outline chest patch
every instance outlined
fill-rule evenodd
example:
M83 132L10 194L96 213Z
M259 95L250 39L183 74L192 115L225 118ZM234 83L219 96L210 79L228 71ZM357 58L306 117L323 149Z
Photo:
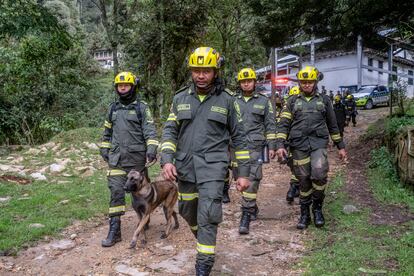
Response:
M259 109L265 109L265 106L264 105L254 104L253 107Z
M177 106L177 111L186 111L191 110L191 108L190 104L180 104L178 105Z
M227 115L228 111L227 109L222 107L216 106L212 106L211 109L212 112L216 112L224 115Z

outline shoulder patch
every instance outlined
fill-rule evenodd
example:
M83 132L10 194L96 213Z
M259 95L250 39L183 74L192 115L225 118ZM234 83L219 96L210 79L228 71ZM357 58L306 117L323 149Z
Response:
M186 86L185 86L176 91L175 94L178 94L182 92L187 90L190 86L188 85Z
M263 93L265 92L257 92L258 95L263 96L267 98L271 98L265 94Z
M234 93L234 92L227 88L225 88L224 91L230 95L233 96L237 95Z

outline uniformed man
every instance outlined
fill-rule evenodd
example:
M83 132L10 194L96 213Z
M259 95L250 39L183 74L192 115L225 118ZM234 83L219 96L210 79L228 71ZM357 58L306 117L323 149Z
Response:
M334 143L339 148L339 155L342 160L346 158L345 146L339 131L331 102L328 96L321 95L316 91L317 83L321 76L316 68L311 66L307 66L298 72L297 76L300 88L300 94L296 96L292 96L285 105L281 115L281 120L277 127L277 155L279 159L285 158L287 154L285 147L286 141L288 141L293 160L293 170L300 183L300 201L301 213L297 228L302 229L307 228L311 221L310 212L310 206L312 205L315 227L322 227L325 223L322 211L322 207L324 198L324 193L327 183L328 164L327 149L330 135Z
M197 240L196 275L209 275L214 263L217 231L218 225L222 220L222 197L224 181L228 169L229 155L228 151L230 138L235 149L235 158L238 162L238 177L236 186L239 191L243 191L249 187L249 152L246 145L243 126L239 108L232 93L226 90L217 76L221 61L218 53L211 47L200 47L193 51L189 58L188 63L191 73L193 84L178 91L174 97L169 118L165 124L162 137L161 154L161 161L164 177L170 181L178 180L179 198L179 212L189 225Z
M127 179L127 174L132 168L140 171L144 170L146 162L151 162L156 160L156 155L158 144L153 118L150 110L147 104L138 97L137 90L139 82L137 78L130 72L121 72L115 78L115 89L119 99L110 105L107 117L104 124L104 131L100 149L101 156L109 164L109 170L107 174L109 188L111 193L109 213L110 221L110 226L107 238L101 242L103 247L110 247L121 240L121 222L120 218L125 212L125 196L124 185Z
M357 126L356 125L356 121L357 109L356 103L352 94L348 94L346 98L345 104L347 111L346 127L347 127L352 119L353 127Z
M333 107L335 114L338 126L341 136L342 138L343 136L345 125L347 115L347 111L345 105L342 103L340 95L336 95L334 98L334 102Z
M291 171L290 185L286 196L286 200L289 204L293 202L295 197L299 197L299 182L297 178L294 173L293 168L292 155L291 151L288 151L288 160L287 164L289 167ZM299 87L295 86L290 89L288 96L291 97L294 95L299 95L300 91ZM288 148L288 145L286 145L286 148Z
M269 149L269 156L272 160L275 156L275 148L276 130L274 114L272 106L268 98L264 95L260 94L255 91L256 77L255 71L250 68L244 68L238 74L238 80L242 93L237 96L237 102L240 107L241 112L248 145L250 153L250 178L251 184L249 188L242 193L242 214L239 229L240 234L249 234L250 221L256 219L258 211L258 207L256 201L260 182L262 178L263 149L267 145Z

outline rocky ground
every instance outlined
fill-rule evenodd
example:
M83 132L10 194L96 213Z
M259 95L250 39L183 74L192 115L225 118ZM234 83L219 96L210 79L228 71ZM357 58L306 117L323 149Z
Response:
M104 218L93 221L75 223L61 233L61 239L40 243L36 246L20 252L16 257L0 257L0 275L7 275L173 275L193 275L196 241L184 221L180 218L181 227L164 240L159 239L163 229L164 219L159 209L151 218L151 225L148 231L148 243L145 248L127 249L135 226L135 214L131 210L123 217L122 226L123 241L110 248L101 248L100 242L107 234L107 224ZM288 168L274 161L264 167L264 175L258 197L260 211L258 220L251 224L251 234L244 236L238 235L238 226L240 215L239 193L235 189L231 190L232 203L224 206L224 222L220 225L216 255L216 263L213 270L213 275L297 275L303 272L294 268L293 264L299 262L302 256L308 253L304 243L309 236L306 231L299 231L295 228L299 212L297 201L292 205L288 205L285 200L290 174ZM361 111L357 128L347 128L345 135L347 144L351 146L350 163L352 163L355 147L358 143L358 137L364 133L368 125L387 113L387 109L376 109L368 111ZM33 177L32 173L39 173L47 177L60 165L67 166L70 162L65 163L65 156L61 155L43 171L42 168L30 169L26 172L16 160L20 157L15 156L0 166L8 166ZM336 150L332 148L329 152L330 164L330 177L347 165L338 161ZM71 166L70 173L80 172L75 167L85 167L101 169L99 164L94 165L86 163ZM357 168L354 166L352 170L347 170L347 182L353 180L352 174L360 174L364 167Z

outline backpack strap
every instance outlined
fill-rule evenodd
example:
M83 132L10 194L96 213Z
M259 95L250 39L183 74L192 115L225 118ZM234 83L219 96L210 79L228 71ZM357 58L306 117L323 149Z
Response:
M141 106L140 108L141 102L139 96L137 99L137 104L135 106L136 113L139 123L142 124L142 119Z
M135 109L138 120L140 123L141 125L142 121L142 114L140 104L141 102L139 98L137 98L137 104L135 105ZM113 114L116 110L116 102L113 102L111 105L109 116L110 123L111 121L112 123L112 118Z
M113 114L116 110L116 102L115 102L111 103L111 104L109 116L109 119L112 124L112 116Z

